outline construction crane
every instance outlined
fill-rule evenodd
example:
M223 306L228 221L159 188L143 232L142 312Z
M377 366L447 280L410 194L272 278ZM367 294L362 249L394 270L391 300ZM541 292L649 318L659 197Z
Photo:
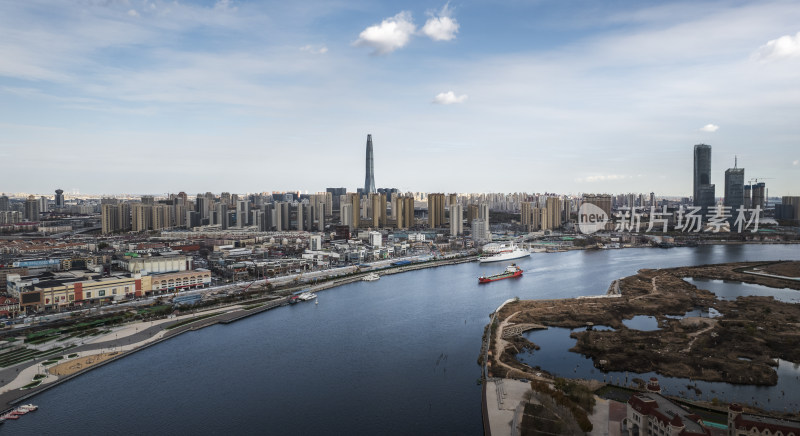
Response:
M767 177L755 177L757 178L752 178L748 180L748 183L752 185L754 183L758 183L759 180L764 180L773 179L775 178Z

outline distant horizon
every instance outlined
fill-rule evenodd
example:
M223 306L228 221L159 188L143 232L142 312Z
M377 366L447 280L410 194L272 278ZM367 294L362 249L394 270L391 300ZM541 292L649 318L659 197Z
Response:
M176 191L163 193L120 193L110 194L82 193L74 194L64 191L64 199L77 198L139 198L143 196L152 196L156 198L167 198L171 195L176 195L181 192L185 192L190 199L202 194L209 192L217 196L224 192L239 195L269 195L287 193L305 195L312 195L325 192L326 188L321 190L280 190L243 192L225 191L210 191L198 192ZM463 195L500 194L508 195L515 194L568 196L579 197L585 195L609 195L613 196L633 194L637 195L641 194L648 198L650 193L646 192L627 191L621 192L593 192L570 193L548 192L511 191L491 192L454 192L432 191L397 191L401 194L411 193L416 194L428 194L439 193ZM50 197L54 194L48 194L29 192L18 192L14 193L0 191L0 195L5 195L11 198L24 198L30 195L39 196ZM690 195L664 195L653 193L656 198L675 200L693 197ZM797 196L789 194L774 195L770 193L766 198L777 199L786 196ZM722 200L725 196L715 196L715 200ZM381 187L377 189L395 189L391 187ZM357 190L347 190L348 193L355 193ZM327 188L334 188L332 185ZM340 185L335 188L342 188Z

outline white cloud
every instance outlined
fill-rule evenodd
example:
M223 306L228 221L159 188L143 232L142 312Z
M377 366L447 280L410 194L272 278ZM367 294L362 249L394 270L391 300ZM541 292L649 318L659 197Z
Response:
M381 55L390 53L397 49L407 45L416 28L413 23L411 13L406 11L402 11L395 16L385 19L379 24L368 27L360 33L359 38L353 44L357 46L368 46L374 49L373 54Z
M314 54L324 54L328 52L328 48L324 45L306 45L302 47L300 47L300 50Z
M215 3L214 8L215 10L222 11L230 11L235 12L238 8L234 6L232 6L232 1L230 0L220 0Z
M796 166L800 165L800 160L795 160L791 163L795 166Z
M455 38L460 26L456 20L451 17L451 11L448 3L443 6L438 16L434 15L429 18L421 30L421 33L436 41L448 41Z
M128 16L132 17L136 17L136 18L140 17L140 14L134 9L130 9L127 13Z
M719 128L720 127L714 124L708 124L699 129L700 130L706 132L716 132Z
M435 96L433 103L447 105L452 104L461 103L465 102L468 97L465 93L457 97L453 91L449 91L447 92L442 92Z
M772 60L785 58L800 57L800 31L795 36L785 35L777 39L768 41L765 45L761 46L754 55L755 58L759 60Z

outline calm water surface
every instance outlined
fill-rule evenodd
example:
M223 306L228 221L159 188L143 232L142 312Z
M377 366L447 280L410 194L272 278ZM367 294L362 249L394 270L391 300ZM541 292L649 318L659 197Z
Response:
M482 434L479 367L476 363L489 314L506 299L517 296L526 300L604 294L612 280L635 273L638 269L752 260L800 259L800 247L751 245L663 249L634 249L535 254L516 263L525 270L523 278L478 285L477 276L500 272L505 264L463 264L382 277L378 282L361 282L318 293L319 305L305 303L276 309L229 325L215 326L187 333L90 372L33 398L40 410L15 422L6 423L0 431L17 434L282 434Z
M741 296L771 296L779 301L790 303L800 303L800 291L788 288L777 289L755 284L717 280L699 279L687 278L686 281L694 285L700 289L705 289L715 294L718 299L729 300L734 300Z

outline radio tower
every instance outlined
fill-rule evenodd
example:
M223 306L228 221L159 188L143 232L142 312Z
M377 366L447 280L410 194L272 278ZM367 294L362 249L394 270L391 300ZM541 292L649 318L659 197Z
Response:
M364 194L376 193L376 190L374 178L373 151L373 146L372 141L371 134L368 134L366 148L366 172L364 190Z

